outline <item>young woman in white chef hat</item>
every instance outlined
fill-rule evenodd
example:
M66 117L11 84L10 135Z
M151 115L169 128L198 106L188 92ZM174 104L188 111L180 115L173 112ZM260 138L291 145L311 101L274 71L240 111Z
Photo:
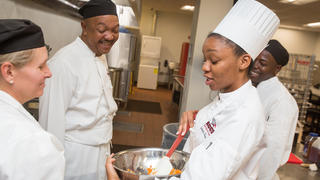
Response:
M0 180L21 180L25 179L40 180L62 180L64 176L64 169L65 163L63 147L57 139L52 135L46 132L40 127L38 123L24 108L22 104L34 98L42 95L45 84L45 79L51 77L51 72L46 64L48 56L44 41L43 35L40 27L28 20L6 19L1 19L0 22Z
M204 57L202 69L206 79L205 83L209 86L211 90L219 91L218 95L213 102L201 109L194 120L192 111L184 113L180 122L179 133L184 132L189 122L190 128L190 135L185 145L184 150L191 153L190 157L181 175L180 179L193 180L201 180L216 179L220 180L229 179L234 179L241 180L257 178L259 160L265 149L265 145L262 139L265 126L265 118L262 106L257 91L252 85L248 75L249 66L251 62L265 47L279 25L279 19L272 11L261 4L253 0L239 0L214 31L208 35L203 45L203 53ZM108 174L112 175L112 168L111 163L115 160L108 157L108 162L106 166ZM174 177L170 179L179 179Z

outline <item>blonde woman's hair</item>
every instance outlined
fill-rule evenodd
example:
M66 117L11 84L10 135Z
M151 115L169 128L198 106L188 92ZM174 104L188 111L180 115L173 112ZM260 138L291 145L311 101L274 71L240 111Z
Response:
M28 62L32 60L32 54L33 50L31 49L27 50L26 50L14 52L1 55L0 56L0 65L5 62L9 62L13 64L15 67L20 68L27 64Z

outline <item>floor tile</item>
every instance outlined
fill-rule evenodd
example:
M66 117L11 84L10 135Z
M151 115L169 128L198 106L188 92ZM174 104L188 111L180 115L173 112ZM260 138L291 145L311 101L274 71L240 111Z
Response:
M143 133L131 133L120 131L114 130L113 139L113 143L116 144L128 145L150 147L160 147L162 141L163 127L166 124L172 122L178 122L178 106L171 101L172 91L166 88L158 87L158 90L153 90L141 89L134 87L133 91L134 93L129 95L129 99L142 100L147 101L160 102L162 114L157 114L137 112L133 112L125 113L126 112L119 113L115 116L114 121L118 121L134 123L140 123L144 125Z

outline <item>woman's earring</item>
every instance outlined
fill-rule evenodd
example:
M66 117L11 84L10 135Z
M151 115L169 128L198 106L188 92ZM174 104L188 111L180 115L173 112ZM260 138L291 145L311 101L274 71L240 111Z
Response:
M14 84L12 83L15 81L11 80L9 82L10 84Z

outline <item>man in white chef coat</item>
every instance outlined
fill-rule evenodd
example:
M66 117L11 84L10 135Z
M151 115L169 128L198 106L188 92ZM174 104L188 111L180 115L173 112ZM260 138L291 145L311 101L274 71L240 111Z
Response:
M279 167L285 164L288 160L292 147L299 111L296 101L280 81L276 75L281 69L284 66L288 63L289 55L286 49L276 40L270 40L267 47L263 50L255 60L250 71L250 78L254 84L256 84L259 95L265 110L267 124L265 132L265 136L267 141L267 148L261 159L260 164L261 168L259 174L258 179L265 180L278 179L276 172Z
M47 85L45 89L44 94L40 99L39 120L43 128L57 136L64 145L65 149L66 167L65 180L105 180L106 174L104 167L105 159L105 155L110 153L110 147L112 136L112 120L117 110L117 106L112 96L112 86L108 72L107 63L97 57L104 55L109 52L114 43L118 40L119 32L119 23L116 10L116 5L110 0L91 0L78 10L83 17L81 22L82 34L77 39L65 47L59 50L49 61L49 66L52 72L52 78L46 82Z

